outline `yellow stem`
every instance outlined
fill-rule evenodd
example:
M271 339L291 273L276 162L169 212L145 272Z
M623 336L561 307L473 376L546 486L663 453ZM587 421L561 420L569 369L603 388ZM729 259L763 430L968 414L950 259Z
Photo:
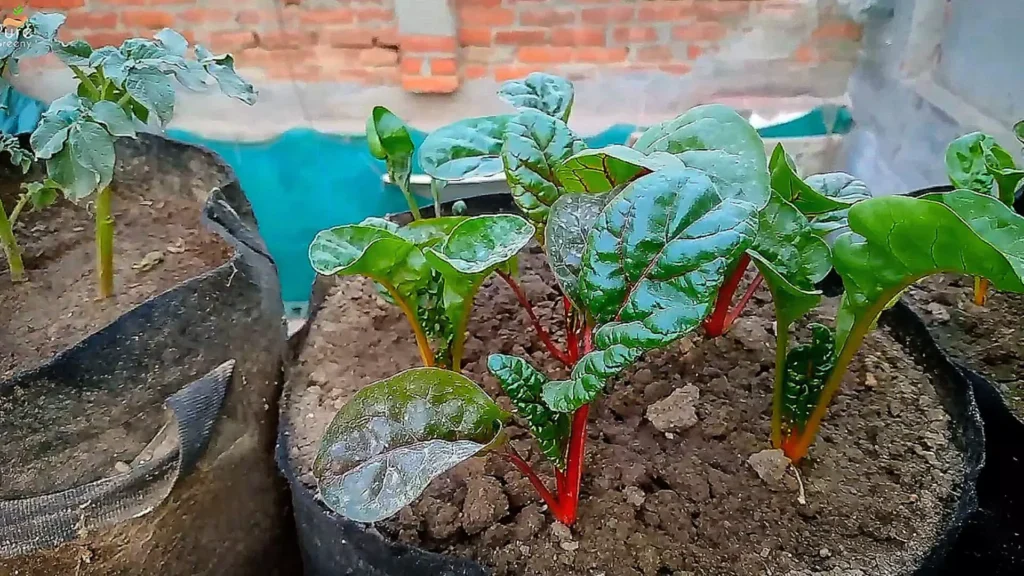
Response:
M773 409L771 439L773 447L777 449L782 447L782 412L784 396L783 389L785 364L788 350L789 324L777 326L776 350L776 365L773 396Z
M452 365L451 369L456 372L460 372L462 359L464 352L464 347L467 336L468 322L475 297L482 283L482 281L473 285L467 293L469 297L463 296L464 308L462 316L455 328L452 350Z
M407 304L397 291L391 284L378 280L379 283L387 289L392 298L398 305L403 312L413 330L416 339L419 352L424 366L431 367L435 366L434 356L431 350L429 342L414 312Z
M974 277L974 303L979 306L984 306L987 302L989 282L986 278L978 277Z
M112 194L110 188L106 187L97 194L95 208L95 233L97 282L99 298L104 299L113 296L114 291L113 274L113 255L114 221L111 209L111 198Z

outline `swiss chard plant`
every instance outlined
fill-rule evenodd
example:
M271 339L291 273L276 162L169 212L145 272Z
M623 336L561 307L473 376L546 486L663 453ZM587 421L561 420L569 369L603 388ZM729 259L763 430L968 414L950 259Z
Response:
M436 368L413 369L364 388L338 413L324 436L314 468L321 494L330 507L356 521L376 521L395 513L421 493L432 478L485 449L499 452L527 476L555 517L566 525L576 522L590 404L604 390L606 383L648 351L665 346L697 329L711 310L731 267L756 240L760 214L771 196L764 147L753 128L732 110L719 106L701 106L673 121L651 128L636 148L616 147L590 151L566 124L573 100L572 85L557 77L535 74L504 86L500 94L518 110L514 114L461 121L431 134L421 147L421 165L434 179L455 180L505 171L514 201L532 224L516 226L519 247L535 232L562 292L567 325L565 347L557 346L534 314L509 265L494 268L520 298L549 351L572 369L567 379L551 379L521 358L498 354L488 357L488 367L512 402L515 414L506 414L472 382L457 373ZM500 430L514 418L531 431L553 470L554 489L505 440ZM452 265L445 280L463 269L460 246L471 246L448 237L440 247L423 249L424 261L444 269L443 261ZM368 260L362 269L408 270L409 265L393 266L397 245ZM476 260L495 261L486 257L494 243L473 242ZM365 254L350 243L332 250L337 254ZM315 267L322 248L311 249ZM400 278L422 278L418 273L401 273Z
M966 190L914 198L895 196L868 199L849 207L848 220L849 230L837 238L832 248L831 263L842 279L845 288L834 326L811 324L811 341L789 348L789 326L819 304L822 295L810 285L811 276L803 276L803 283L781 275L778 269L761 260L755 259L772 293L777 319L777 354L772 442L796 463L806 456L832 399L838 390L854 357L881 314L914 282L937 273L957 273L986 278L1001 290L1024 292L1024 220L997 198ZM804 247L793 254L790 264L809 270L828 271L828 253Z
M99 297L105 298L113 295L113 242L115 226L112 209L112 181L116 157L114 142L117 137L135 137L137 128L147 125L165 126L173 117L176 94L173 79L190 90L203 90L215 81L224 94L250 104L255 102L256 90L235 73L231 55L214 55L200 45L193 47L194 58L190 58L188 42L179 34L169 28L158 32L153 39L132 38L117 47L106 46L94 48L81 39L65 43L54 38L65 17L58 14L36 14L29 19L21 34L39 18L26 49L16 49L14 57L41 56L52 50L69 68L78 81L75 91L54 101L43 115L30 140L36 158L44 162L49 180L72 202L93 201L96 226L97 280Z
M1018 167L1012 155L990 135L978 131L957 138L947 148L945 159L948 176L954 187L994 196L1012 209L1024 186L1024 170ZM983 305L987 302L988 287L986 279L978 277L975 280L975 304ZM1024 145L1024 120L1013 127L1019 141Z
M27 206L35 210L41 210L54 202L57 196L55 188L48 182L29 182L22 185L22 192L9 213L0 200L0 242L7 260L10 277L13 282L21 282L27 280L21 250L13 229ZM0 138L0 153L6 154L11 164L21 170L22 173L27 173L32 164L32 153L22 147L17 136L3 134Z

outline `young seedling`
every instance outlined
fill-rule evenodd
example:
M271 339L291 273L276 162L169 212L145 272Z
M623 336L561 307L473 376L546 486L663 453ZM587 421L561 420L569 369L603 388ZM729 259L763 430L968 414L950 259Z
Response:
M1012 208L1024 185L1024 170L1018 168L1012 156L989 135L979 132L975 132L957 138L947 148L945 160L949 178L954 187L996 197L1005 204ZM984 278L976 277L974 283L974 303L980 306L987 302L988 282ZM1020 122L1013 128L1017 137L1024 145L1024 122Z
M576 522L590 403L603 391L606 381L637 360L644 352L668 345L696 329L710 312L730 265L755 242L759 213L769 199L767 164L758 134L737 113L720 106L697 107L678 119L653 128L645 138L647 153L621 146L584 152L581 140L564 124L572 103L571 84L548 75L534 75L504 88L501 94L520 110L514 115L467 120L439 131L446 135L421 147L421 164L433 177L455 179L505 169L515 202L534 223L564 298L568 326L566 350L556 349L541 325L530 315L547 346L573 370L566 380L551 380L521 358L497 354L488 358L488 367L507 393L518 417L535 436L542 452L554 467L555 489L549 488L532 467L504 442L501 427L511 419L473 383L456 373L432 368L410 370L364 388L341 410L326 432L313 470L324 502L346 517L368 522L387 518L419 495L431 479L484 449L499 452L527 476L558 521L570 525ZM440 267L462 265L449 237L441 250L427 248L426 260ZM499 271L530 311L529 304L508 267ZM533 234L533 226L519 228Z
M97 280L99 298L113 296L113 252L114 222L112 208L112 180L115 162L115 137L135 137L137 123L145 125L153 118L161 128L174 116L175 92L171 77L192 91L207 88L212 77L224 94L250 104L255 102L256 90L237 75L230 55L216 56L197 44L194 49L195 60L187 57L188 43L181 35L169 28L156 33L153 40L135 38L127 40L118 48L106 46L95 49L80 39L65 44L51 38L50 47L78 78L77 90L54 101L31 136L31 143L37 159L45 160L48 176L70 201L77 203L93 197L96 224ZM51 15L49 21L59 21L53 31L63 22L63 15Z
M28 206L35 210L40 210L56 201L56 189L48 182L30 182L22 185L23 191L9 214L0 200L0 241L7 260L12 282L22 282L26 280L24 265L20 248L14 233L14 227L23 211ZM21 146L17 136L3 134L0 138L0 153L6 153L12 165L19 168L23 173L27 173L31 166L32 153Z
M403 121L383 106L376 106L367 121L366 133L371 154L377 159L385 161L390 181L399 188L407 202L414 220L419 220L421 216L418 206L409 188L412 169L412 162L415 146L408 129ZM435 216L441 216L439 203L435 197Z
M834 328L813 323L811 342L788 349L788 329L791 323L818 305L820 297L804 276L802 284L784 277L777 268L761 260L755 259L771 290L777 315L777 365L772 440L795 464L805 457L854 356L881 314L914 282L936 273L959 273L986 278L1001 290L1024 293L1024 220L996 198L963 189L949 193L913 198L899 196L871 198L849 208L849 230L835 241L831 258L845 288ZM824 253L801 250L789 264L805 268L828 269Z

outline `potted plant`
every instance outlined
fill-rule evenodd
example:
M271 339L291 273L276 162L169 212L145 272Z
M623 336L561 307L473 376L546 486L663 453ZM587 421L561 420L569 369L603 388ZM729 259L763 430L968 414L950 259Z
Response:
M429 266L469 269L471 262L494 264L468 317L462 365L432 366L414 351L414 332L366 280L338 280L319 308L289 376L278 459L290 480L307 572L322 574L373 569L381 573L485 573L479 562L502 574L655 573L694 572L749 574L828 569L842 562L874 574L895 574L942 559L929 553L960 503L949 491L970 492L980 455L976 444L958 446L953 437L977 433L977 420L941 409L943 394L970 405L969 390L949 383L955 376L916 359L886 333L864 334L908 275L874 275L863 259L891 257L875 234L891 200L824 192L799 181L781 150L770 167L761 140L746 121L725 106L701 106L649 130L634 146L587 150L566 123L572 100L571 85L556 77L533 75L503 91L517 93L514 115L466 120L433 133L420 149L420 164L436 178L452 179L504 169L521 216L473 216L431 245L401 251L393 237L364 229L368 242L356 242L353 227L325 232L309 249L315 268L328 274L385 270L406 282L424 283ZM749 254L778 298L779 316L758 296L725 337L702 337L698 332L745 254ZM820 234L848 227L836 242L836 268L851 288L839 308L839 335L800 319L819 299L813 284L832 268L832 250ZM771 451L773 394L771 331L796 324L808 343L782 353L783 414ZM920 210L955 220L978 201L961 195L915 200L899 209L912 221ZM826 441L806 453L828 401L844 379L848 382ZM515 226L471 242L459 229L474 218L507 219ZM1001 268L997 284L1016 290L1013 273ZM957 233L964 238L988 234L975 222ZM821 322L836 314L833 300L812 318ZM995 262L1016 251L1012 246L984 255ZM380 541L364 522L405 545ZM534 323L538 343L515 326ZM844 519L873 517L858 531ZM889 539L866 536L872 529L902 536ZM787 530L765 530L766 518Z
M80 40L65 43L56 39L64 15L35 13L0 48L4 76L16 75L20 60L55 52L79 80L75 91L53 102L30 139L31 153L5 139L5 151L19 167L6 170L0 190L5 218L0 228L7 257L0 278L0 303L6 328L0 339L0 403L4 405L0 432L7 441L0 453L4 476L0 499L0 572L104 574L127 573L205 574L291 573L287 549L276 545L285 530L280 489L271 462L275 420L269 417L278 391L285 343L277 272L257 231L252 212L230 168L206 150L143 132L163 126L174 115L174 79L195 90L218 82L224 92L251 103L256 91L234 73L231 56L214 56L168 29L150 39L129 39L119 47L93 47ZM41 212L26 208L52 202L58 195L64 198Z

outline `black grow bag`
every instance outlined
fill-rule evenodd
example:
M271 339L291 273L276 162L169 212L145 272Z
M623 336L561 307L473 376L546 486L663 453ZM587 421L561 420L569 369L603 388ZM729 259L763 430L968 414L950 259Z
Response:
M370 525L350 521L329 510L318 496L301 482L288 460L292 426L283 408L277 453L278 463L291 488L299 544L306 576L453 576L490 574L489 570L470 560L437 554L389 540ZM970 562L960 549L965 528L979 522L977 482L985 464L985 435L972 386L963 373L938 348L922 322L905 306L899 304L883 315L880 322L914 357L929 373L943 398L954 425L954 439L963 446L965 470L960 493L948 506L946 529L924 557L912 576L962 576L966 565L978 570L977 557ZM508 194L466 199L471 214L515 211ZM314 287L314 296L310 308L311 322L323 300L331 279L319 277ZM304 343L301 338L294 340L292 354L297 355ZM393 218L400 222L410 220L408 213ZM834 295L841 287L823 286ZM288 395L287 389L281 406L286 406Z
M137 141L119 141L116 183L130 186L152 184L170 193L195 194L198 187L214 182L196 202L196 216L234 250L230 260L146 301L97 332L38 366L0 383L0 574L36 575L149 574L163 576L297 574L286 489L275 470L273 455L285 343L283 310L276 268L256 230L255 218L233 172L210 151L155 136L141 135Z

